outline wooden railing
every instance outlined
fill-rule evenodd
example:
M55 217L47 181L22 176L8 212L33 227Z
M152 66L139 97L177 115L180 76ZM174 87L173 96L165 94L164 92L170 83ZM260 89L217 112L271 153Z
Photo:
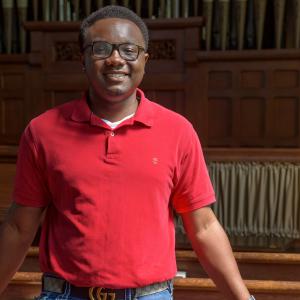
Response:
M268 299L277 300L294 300L299 299L300 295L300 282L280 281L254 280L245 280L245 283L250 292L255 295L257 299L264 300L270 300ZM214 284L210 279L200 278L176 278L174 282L174 296L175 300L192 300L196 299L211 300L225 300L225 298L219 293Z
M239 267L239 269L244 279L259 280L300 281L300 253L275 253L253 252L234 252L234 255ZM176 255L178 270L186 272L187 277L207 277L207 275L199 263L194 251L176 251Z

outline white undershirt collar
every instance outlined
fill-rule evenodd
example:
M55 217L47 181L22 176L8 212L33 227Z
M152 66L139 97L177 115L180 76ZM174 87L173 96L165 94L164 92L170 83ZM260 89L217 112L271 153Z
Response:
M111 129L115 129L116 127L124 121L129 119L134 116L135 113L133 113L118 121L112 122L106 119L101 118L103 119L101 120L106 123L110 128L111 126Z

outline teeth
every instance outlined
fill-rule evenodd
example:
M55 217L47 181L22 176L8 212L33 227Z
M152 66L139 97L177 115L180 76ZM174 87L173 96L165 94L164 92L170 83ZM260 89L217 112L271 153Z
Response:
M106 74L106 76L113 78L121 78L127 76L124 74Z

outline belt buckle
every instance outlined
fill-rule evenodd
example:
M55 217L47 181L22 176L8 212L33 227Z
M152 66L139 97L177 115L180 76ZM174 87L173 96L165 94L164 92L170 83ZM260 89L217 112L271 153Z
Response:
M89 289L89 299L92 300L115 300L116 296L116 293L109 293L101 292L103 288L98 288L92 287L90 288ZM96 294L96 299L94 296L95 292Z

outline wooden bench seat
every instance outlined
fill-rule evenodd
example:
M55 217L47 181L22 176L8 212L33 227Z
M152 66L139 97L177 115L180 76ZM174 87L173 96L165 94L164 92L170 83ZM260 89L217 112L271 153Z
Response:
M234 252L234 255L237 261L241 274L244 279L261 280L273 280L296 281L300 281L300 253L274 253L252 252ZM193 251L176 251L177 265L179 271L184 271L187 273L187 277L207 277L206 273L199 264L196 256Z
M262 300L300 300L300 282L296 281L279 281L257 280L245 280L246 285L250 292L255 295L257 299ZM214 284L210 279L204 278L177 278L174 282L174 296L175 300L225 300L225 297L222 296L216 288Z

